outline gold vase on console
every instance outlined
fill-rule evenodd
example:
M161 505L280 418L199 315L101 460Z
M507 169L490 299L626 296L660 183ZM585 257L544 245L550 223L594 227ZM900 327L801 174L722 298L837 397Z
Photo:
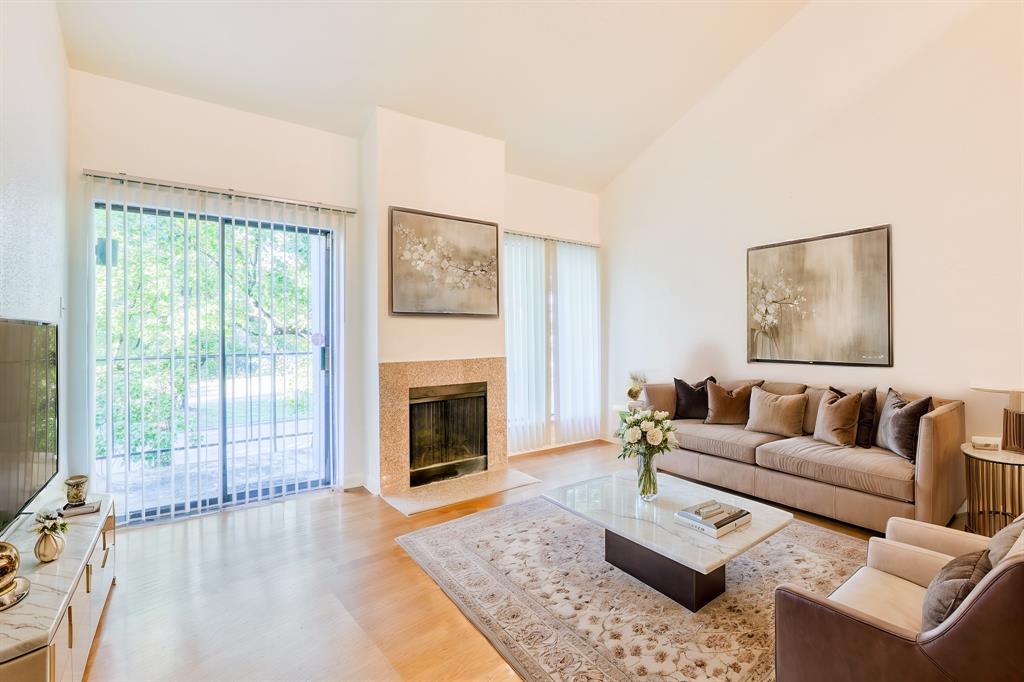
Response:
M65 545L65 541L64 536L60 534L40 533L34 547L34 553L37 559L42 563L47 563L56 560L63 552Z
M21 601L29 593L30 583L25 577L16 576L20 566L20 553L14 545L0 540L0 611L10 607Z

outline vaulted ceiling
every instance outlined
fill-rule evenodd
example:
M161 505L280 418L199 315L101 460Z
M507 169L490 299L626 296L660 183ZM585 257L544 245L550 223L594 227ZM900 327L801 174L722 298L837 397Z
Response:
M374 104L507 141L509 171L581 189L597 191L802 7L802 2L747 1L713 2L222 2L170 1L130 2L77 0L59 3L70 67L350 136L358 136Z

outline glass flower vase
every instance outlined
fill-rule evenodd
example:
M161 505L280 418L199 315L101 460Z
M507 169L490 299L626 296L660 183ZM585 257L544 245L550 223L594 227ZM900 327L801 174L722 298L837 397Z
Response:
M653 454L641 454L637 456L638 476L638 488L640 496L644 501L649 502L657 498L658 494L658 485Z

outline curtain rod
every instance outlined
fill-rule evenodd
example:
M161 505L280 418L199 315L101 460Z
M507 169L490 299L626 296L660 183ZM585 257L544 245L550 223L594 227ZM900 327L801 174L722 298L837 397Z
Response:
M122 173L115 173L84 169L83 175L90 177L177 189L197 191L225 196L267 201L305 207L316 208L343 213L356 216L356 210L352 208L316 202L304 201L279 197L237 191L230 188L225 189L177 182L173 182Z
M553 237L541 234L530 233L517 230L506 230L508 229L502 231L507 234L548 240L596 248L600 248L600 244L568 239Z

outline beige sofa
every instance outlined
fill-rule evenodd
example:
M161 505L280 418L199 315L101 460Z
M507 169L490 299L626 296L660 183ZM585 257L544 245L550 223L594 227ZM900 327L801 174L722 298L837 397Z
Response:
M711 425L698 420L675 420L679 448L658 458L657 465L660 470L882 532L889 517L903 517L941 525L947 524L966 498L965 467L960 445L965 441L965 413L963 401L934 398L931 410L921 420L915 464L883 448L844 448L814 440L808 435L792 438L745 430L743 425ZM653 408L675 413L675 384L649 384L646 388L647 400ZM782 395L800 394L808 388L802 384L767 381L761 388ZM879 392L875 415L876 421L886 394ZM727 390L748 382L720 382Z

